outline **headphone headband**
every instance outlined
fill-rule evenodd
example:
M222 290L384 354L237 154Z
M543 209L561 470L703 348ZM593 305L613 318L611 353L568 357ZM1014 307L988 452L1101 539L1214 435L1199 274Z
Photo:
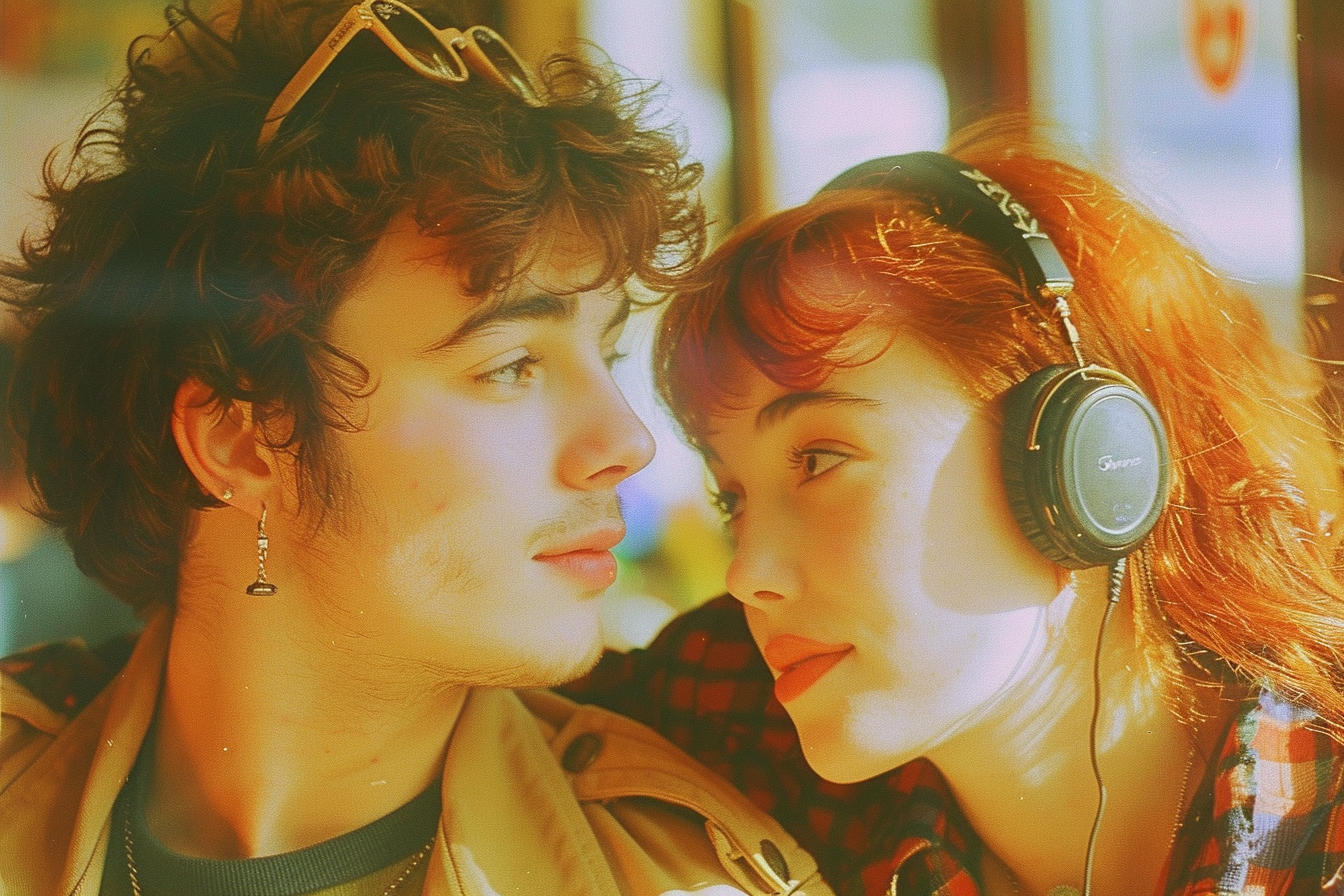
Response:
M819 192L851 188L891 189L929 201L935 219L951 228L976 238L1017 265L1032 293L1042 299L1070 294L1075 281L1050 237L1041 230L1035 217L1007 189L979 170L942 153L924 151L873 159L848 169L823 186Z

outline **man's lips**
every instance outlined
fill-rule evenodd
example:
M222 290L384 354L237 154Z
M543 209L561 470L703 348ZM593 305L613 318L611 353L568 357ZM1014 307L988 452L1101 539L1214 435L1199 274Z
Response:
M854 649L852 644L829 644L794 635L785 634L772 639L763 647L763 654L768 664L780 673L775 684L776 697L782 702L787 702L798 697Z
M610 550L624 538L625 531L623 526L604 527L582 536L570 539L561 544L548 547L531 558L546 565L590 589L599 590L607 588L615 581L617 569L616 559Z

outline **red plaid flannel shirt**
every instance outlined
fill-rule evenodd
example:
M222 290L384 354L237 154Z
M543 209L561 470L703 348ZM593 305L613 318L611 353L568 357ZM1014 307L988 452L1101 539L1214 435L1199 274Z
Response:
M817 859L827 879L841 896L896 892L921 896L981 896L977 876L982 848L934 766L918 760L870 781L840 786L822 780L805 764L791 720L773 695L773 679L750 638L739 603L724 596L673 621L646 650L606 655L592 674L564 690L578 700L599 703L648 724L733 783L762 808L774 815ZM1305 896L1324 892L1344 896L1344 780L1344 747L1312 726L1314 715L1265 692L1244 704L1229 729L1219 755L1196 792L1174 845L1161 895L1234 894L1249 896Z

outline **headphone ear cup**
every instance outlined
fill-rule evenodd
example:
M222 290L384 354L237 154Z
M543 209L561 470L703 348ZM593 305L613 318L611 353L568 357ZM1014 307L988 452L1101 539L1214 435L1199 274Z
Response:
M1134 550L1154 527L1165 503L1169 484L1169 455L1165 431L1155 408L1131 380L1105 368L1058 365L1035 372L1004 396L1001 453L1002 478L1011 510L1025 536L1049 560L1072 569L1108 564Z
M1071 568L1079 568L1071 554L1058 547L1055 539L1049 531L1054 522L1047 517L1041 502L1039 469L1041 453L1029 451L1027 446L1035 407L1040 397L1068 368L1062 365L1039 370L1005 393L1003 400L1003 423L1000 454L1001 474L1009 507L1020 529L1032 545L1052 562Z

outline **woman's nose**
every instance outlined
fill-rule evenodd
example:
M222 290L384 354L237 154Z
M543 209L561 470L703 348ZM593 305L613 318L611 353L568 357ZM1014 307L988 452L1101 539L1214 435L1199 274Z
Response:
M799 592L799 561L783 522L777 518L773 523L755 523L745 511L736 522L735 531L736 547L725 578L728 589L739 601L751 606L765 607L796 596Z

